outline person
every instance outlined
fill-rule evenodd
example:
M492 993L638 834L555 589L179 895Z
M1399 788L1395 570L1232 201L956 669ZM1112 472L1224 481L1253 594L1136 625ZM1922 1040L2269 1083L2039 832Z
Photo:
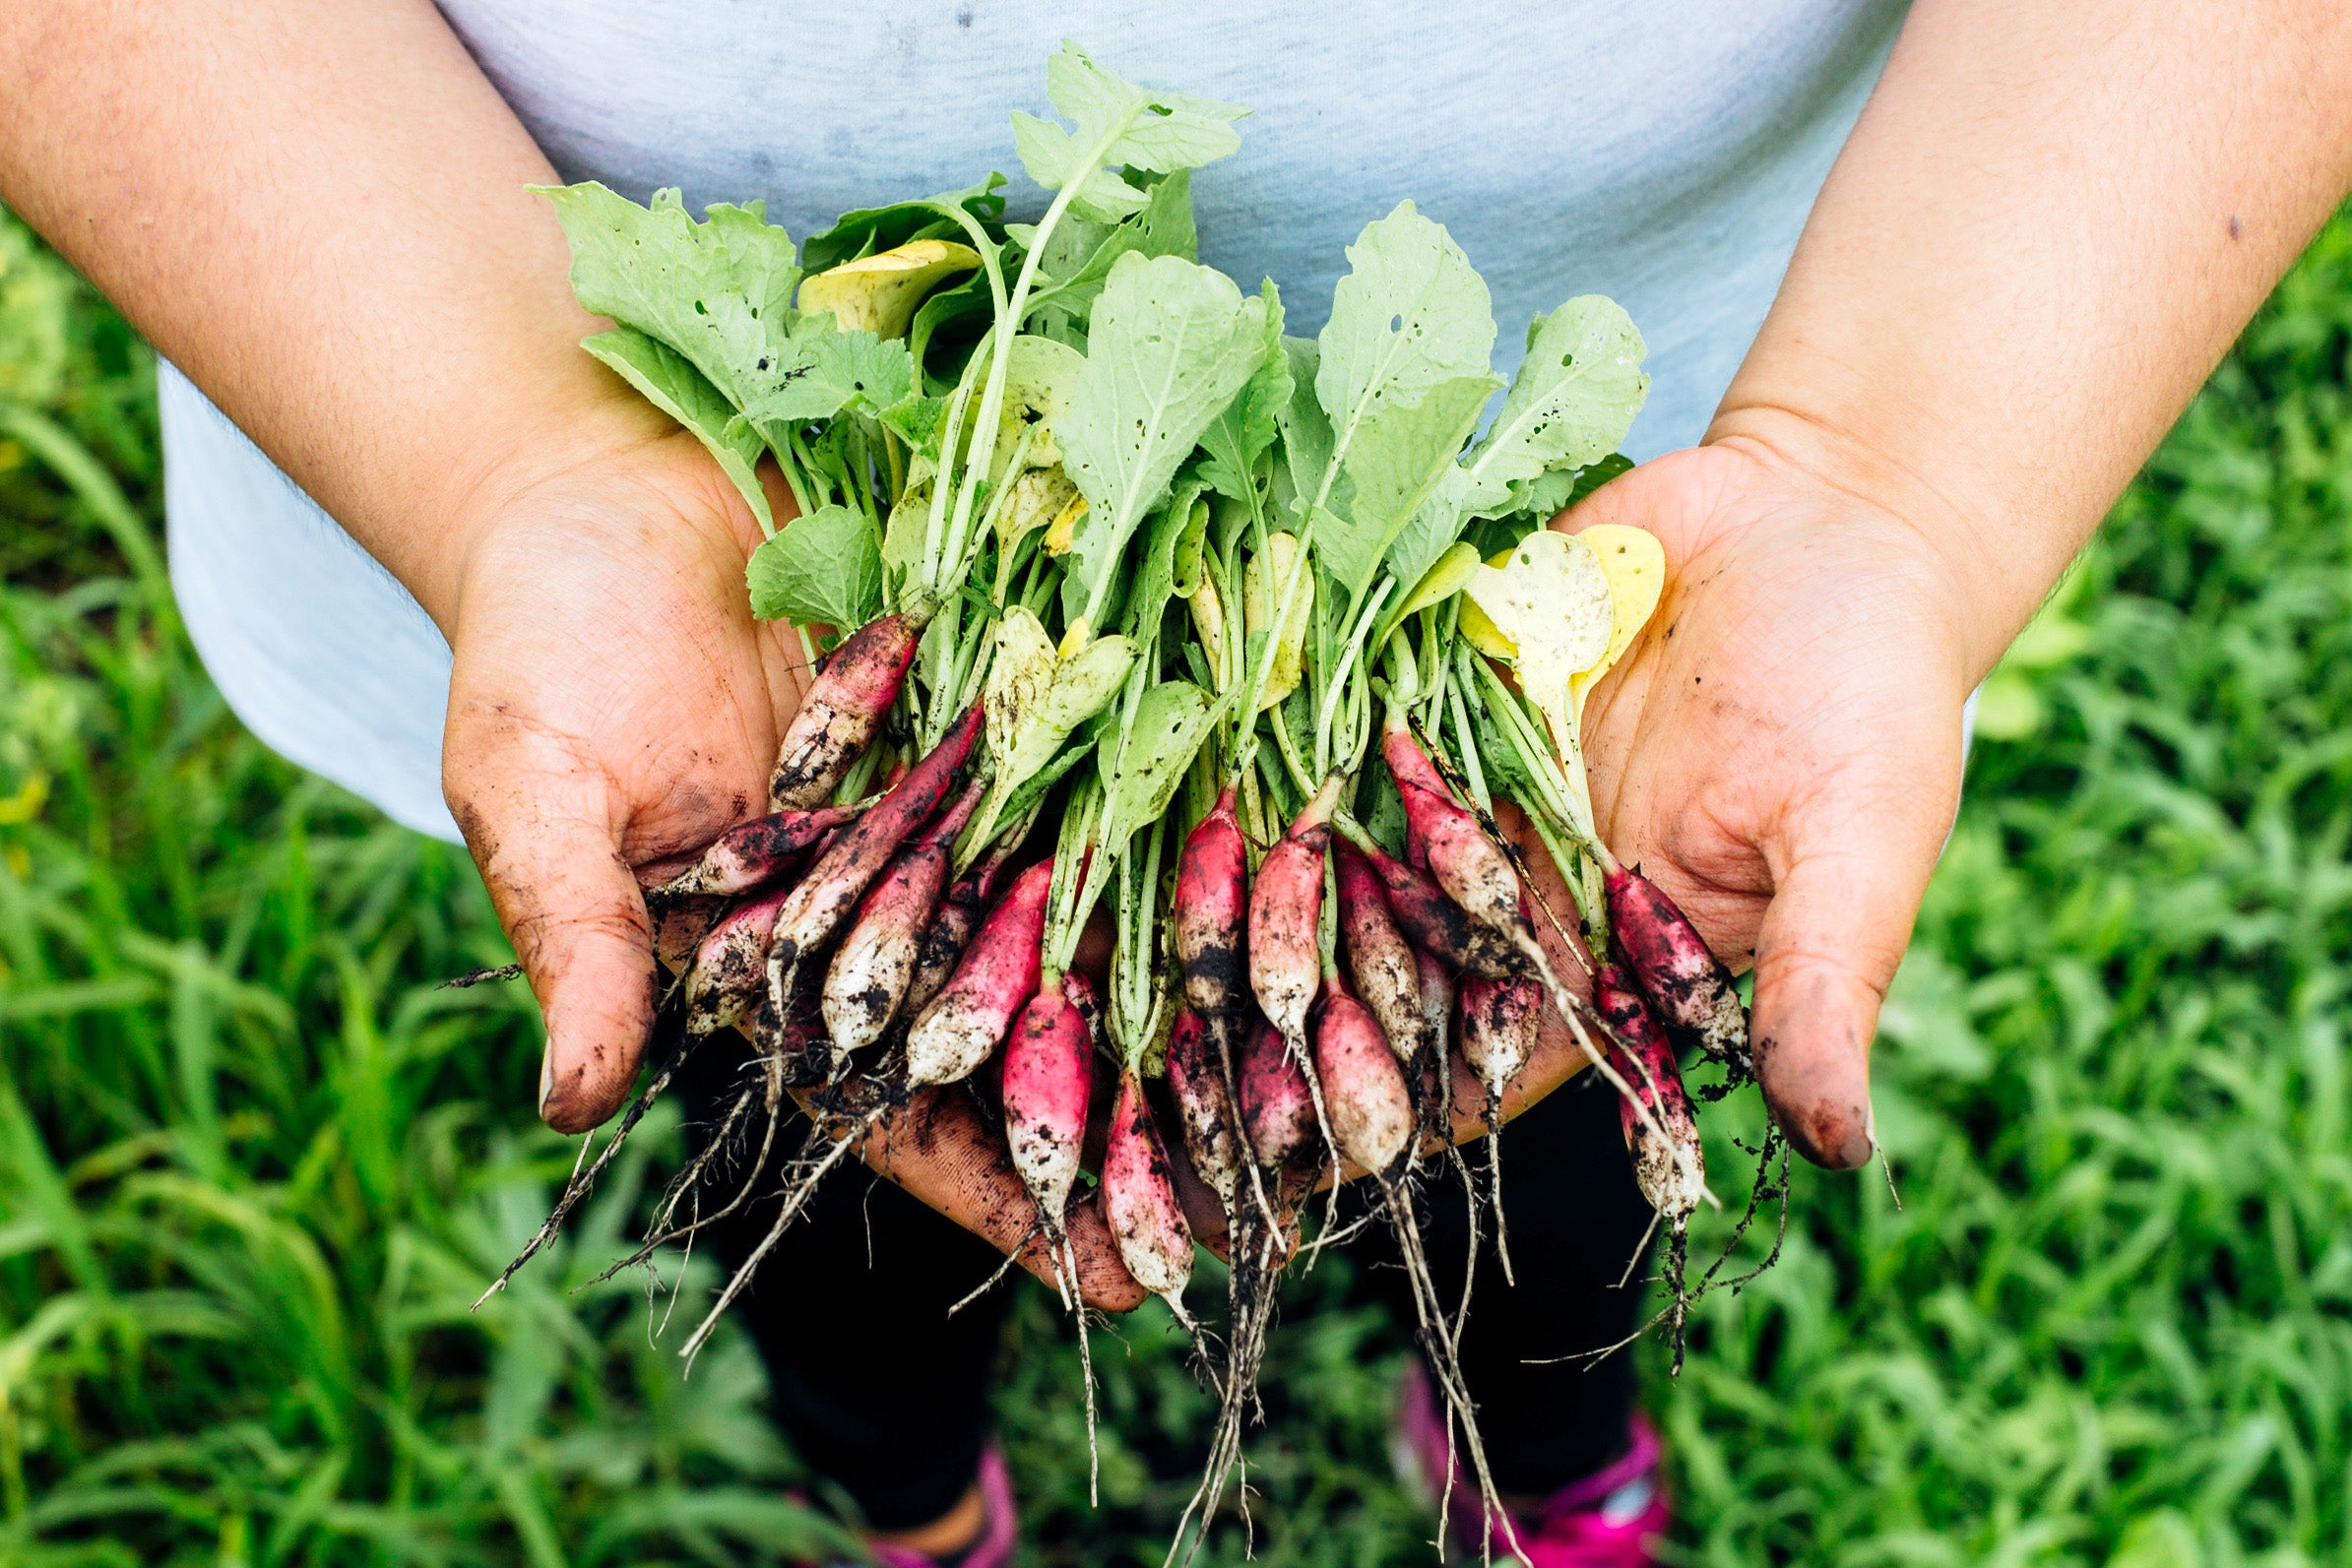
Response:
M1244 153L1197 180L1204 261L1283 282L1296 331L1312 331L1353 231L1405 195L1447 222L1494 285L1504 332L1575 291L1615 294L1650 336L1655 392L1627 446L1642 462L1564 521L1636 523L1665 541L1673 584L1653 627L1592 702L1588 742L1599 823L1754 980L1753 1035L1767 1102L1804 1155L1842 1169L1872 1155L1867 1047L1959 794L1962 704L2352 178L2352 6L2144 7L2122 0L1761 0L1718 13L1567 0L1442 15L1387 0L1337 8L1111 3L1087 8L1088 46L1128 75L1253 105ZM320 9L285 0L188 0L167 10L52 0L0 13L0 195L110 295L161 353L171 564L187 626L228 699L262 738L428 832L464 834L545 1014L540 1112L566 1132L603 1121L629 1091L647 1032L652 958L640 888L747 811L805 679L794 640L749 620L739 584L753 520L701 450L582 354L560 232L528 184L596 175L632 194L680 183L694 202L761 197L798 234L856 203L953 186L1011 155L1002 109L1040 103L1040 61L1062 20L1035 0L704 7L687 0L389 0ZM999 1562L1010 1548L1010 1495L980 1440L985 1354L968 1355L926 1492L858 1491L857 1446L921 1441L887 1388L847 1404L760 1324L780 1300L857 1302L871 1278L821 1223L796 1261L825 1286L760 1292L750 1314L778 1371L779 1414L820 1464L834 1464L898 1560ZM1540 1387L1517 1424L1554 1442L1511 1451L1507 1479L1540 1563L1639 1560L1593 1488L1657 1528L1624 1408L1554 1406ZM906 1240L881 1267L914 1271L934 1297L1015 1239L976 1124L936 1108L938 1137L887 1146ZM1508 1402L1519 1351L1586 1283L1536 1279L1472 1376L1491 1410ZM1607 1143L1575 1093L1531 1110L1518 1142L1559 1169ZM1112 1308L1137 1299L1099 1226L1080 1235L1088 1295ZM1555 1048L1520 1086L1529 1105L1567 1072ZM957 1252L935 1212L980 1237Z

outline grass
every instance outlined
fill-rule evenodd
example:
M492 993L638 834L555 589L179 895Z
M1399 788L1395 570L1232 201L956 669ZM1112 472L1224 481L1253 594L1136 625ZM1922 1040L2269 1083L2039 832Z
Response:
M151 372L145 352L102 305L0 219L0 1563L776 1563L838 1538L762 1414L757 1361L731 1336L683 1382L627 1286L567 1293L618 1245L675 1144L657 1122L565 1246L476 1315L470 1300L537 1220L573 1152L532 1121L537 1022L516 993L430 985L505 951L468 863L272 757L225 713L179 630L160 572ZM1672 1443L1685 1563L2286 1565L2352 1557L2352 1173L2345 1034L2352 929L2352 225L2326 230L2124 502L2075 581L2001 678L1962 817L1886 1016L1876 1099L1903 1205L1877 1180L1799 1172L1785 1258L1750 1289L1705 1302L1686 1372L1672 1386L1651 1354L1650 1400ZM1376 1311L1347 1304L1344 1258L1301 1286L1274 1348L1272 1422L1256 1446L1261 1560L1271 1565L1422 1562L1427 1526L1388 1474L1385 1413L1404 1340ZM1206 1415L1164 1322L1140 1313L1108 1361L1105 1509L1087 1511L1072 1348L1034 1288L1017 1311L1000 1407L1038 1563L1155 1562ZM1751 1102L1709 1113L1713 1167L1736 1171Z

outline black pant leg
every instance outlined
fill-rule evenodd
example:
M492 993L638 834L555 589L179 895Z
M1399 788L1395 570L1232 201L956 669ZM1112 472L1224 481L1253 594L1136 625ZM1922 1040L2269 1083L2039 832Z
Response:
M1635 1184L1620 1128L1616 1095L1586 1073L1507 1125L1502 1136L1502 1195L1516 1285L1507 1284L1494 1252L1491 1209L1481 1209L1483 1244L1460 1358L1496 1484L1504 1492L1543 1495L1598 1471L1624 1453L1636 1385L1631 1348L1597 1363L1527 1364L1614 1344L1631 1332L1647 1299L1642 1268L1618 1287L1650 1221L1652 1211ZM1468 1238L1463 1193L1449 1166L1439 1161L1425 1187L1423 1238L1442 1301L1458 1301ZM1408 1327L1414 1322L1411 1293L1383 1225L1373 1227L1359 1245L1370 1266L1363 1275ZM1484 1143L1465 1147L1484 1207L1488 1193Z
M731 1309L752 1334L770 1377L775 1415L804 1463L841 1485L875 1530L901 1530L927 1524L945 1514L972 1483L989 1427L988 1387L1000 1346L1007 1291L993 1290L950 1319L947 1311L1002 1261L988 1245L856 1162L832 1171L803 1215L767 1255L751 1287ZM750 1071L750 1047L731 1032L709 1041L678 1075L691 1151L731 1103ZM730 1272L765 1237L776 1208L775 1167L799 1145L808 1124L795 1114L779 1131L760 1192L740 1211L703 1235ZM739 1167L717 1187L731 1197L746 1173Z

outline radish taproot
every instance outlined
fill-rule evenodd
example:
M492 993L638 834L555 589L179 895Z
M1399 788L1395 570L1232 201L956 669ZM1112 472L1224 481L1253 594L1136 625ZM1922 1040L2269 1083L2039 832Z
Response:
M788 873L794 857L817 845L827 833L856 819L859 806L800 810L780 810L739 824L720 836L685 872L647 894L649 901L677 899L697 895L729 895L748 891Z
M979 802L985 781L974 779L961 797L901 848L865 895L848 933L828 966L822 989L822 1012L837 1060L877 1040L898 1013L917 968L922 931L931 923L948 868L952 843Z
M1316 939L1324 889L1324 858L1331 835L1330 821L1342 780L1334 775L1299 814L1282 840L1267 853L1249 894L1247 955L1251 989L1264 1016L1303 1057L1306 1051L1306 1017L1319 988L1320 965Z
M1682 1032L1710 1056L1743 1079L1753 1077L1748 1018L1732 975L1673 900L1636 869L1613 863L1604 873L1612 929L1626 958L1633 979L1670 1031Z
M1120 1074L1118 1097L1110 1122L1101 1174L1104 1212L1121 1258L1138 1283L1167 1301L1181 1323L1191 1321L1180 1296L1191 1276L1194 1240L1178 1197L1166 1149L1144 1096L1140 1077L1130 1069Z
M1238 1113L1225 1066L1219 1059L1211 1032L1198 1013L1187 1007L1178 1010L1168 1039L1165 1060L1166 1074L1186 1154L1194 1168L1230 1212L1237 1199L1240 1164Z
M882 718L896 700L915 659L923 626L904 613L880 617L856 630L835 648L783 735L768 788L771 810L811 809L824 803L871 740Z
M1339 923L1355 993L1373 1015L1400 1062L1411 1067L1423 1060L1427 1038L1420 967L1414 952L1397 928L1380 882L1362 853L1344 843L1338 849Z
M983 711L977 703L964 712L939 742L812 864L780 909L767 960L771 995L785 1008L801 967L829 942L902 843L938 808L981 732Z
M905 1062L909 1083L920 1086L959 1082L977 1068L1003 1039L1039 988L1048 901L1054 867L1049 859L1032 866L1018 877L967 947L951 977L916 1020L908 1035Z

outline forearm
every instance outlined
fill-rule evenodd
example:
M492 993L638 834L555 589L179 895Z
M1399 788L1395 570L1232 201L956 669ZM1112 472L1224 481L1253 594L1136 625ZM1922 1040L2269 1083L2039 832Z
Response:
M523 186L553 178L545 159L426 0L317 7L285 0L212 0L156 8L80 0L0 9L0 195L75 262L150 339L451 627L466 549L505 492L659 429L575 345L594 325L570 300L565 244L549 210Z
M2352 6L2274 4L2147 7L2125 0L2055 6L2024 0L1917 0L1875 94L1822 192L1765 326L1719 411L1708 439L1751 443L1846 485L1931 533L1964 596L1969 676L1982 677L2352 180Z

